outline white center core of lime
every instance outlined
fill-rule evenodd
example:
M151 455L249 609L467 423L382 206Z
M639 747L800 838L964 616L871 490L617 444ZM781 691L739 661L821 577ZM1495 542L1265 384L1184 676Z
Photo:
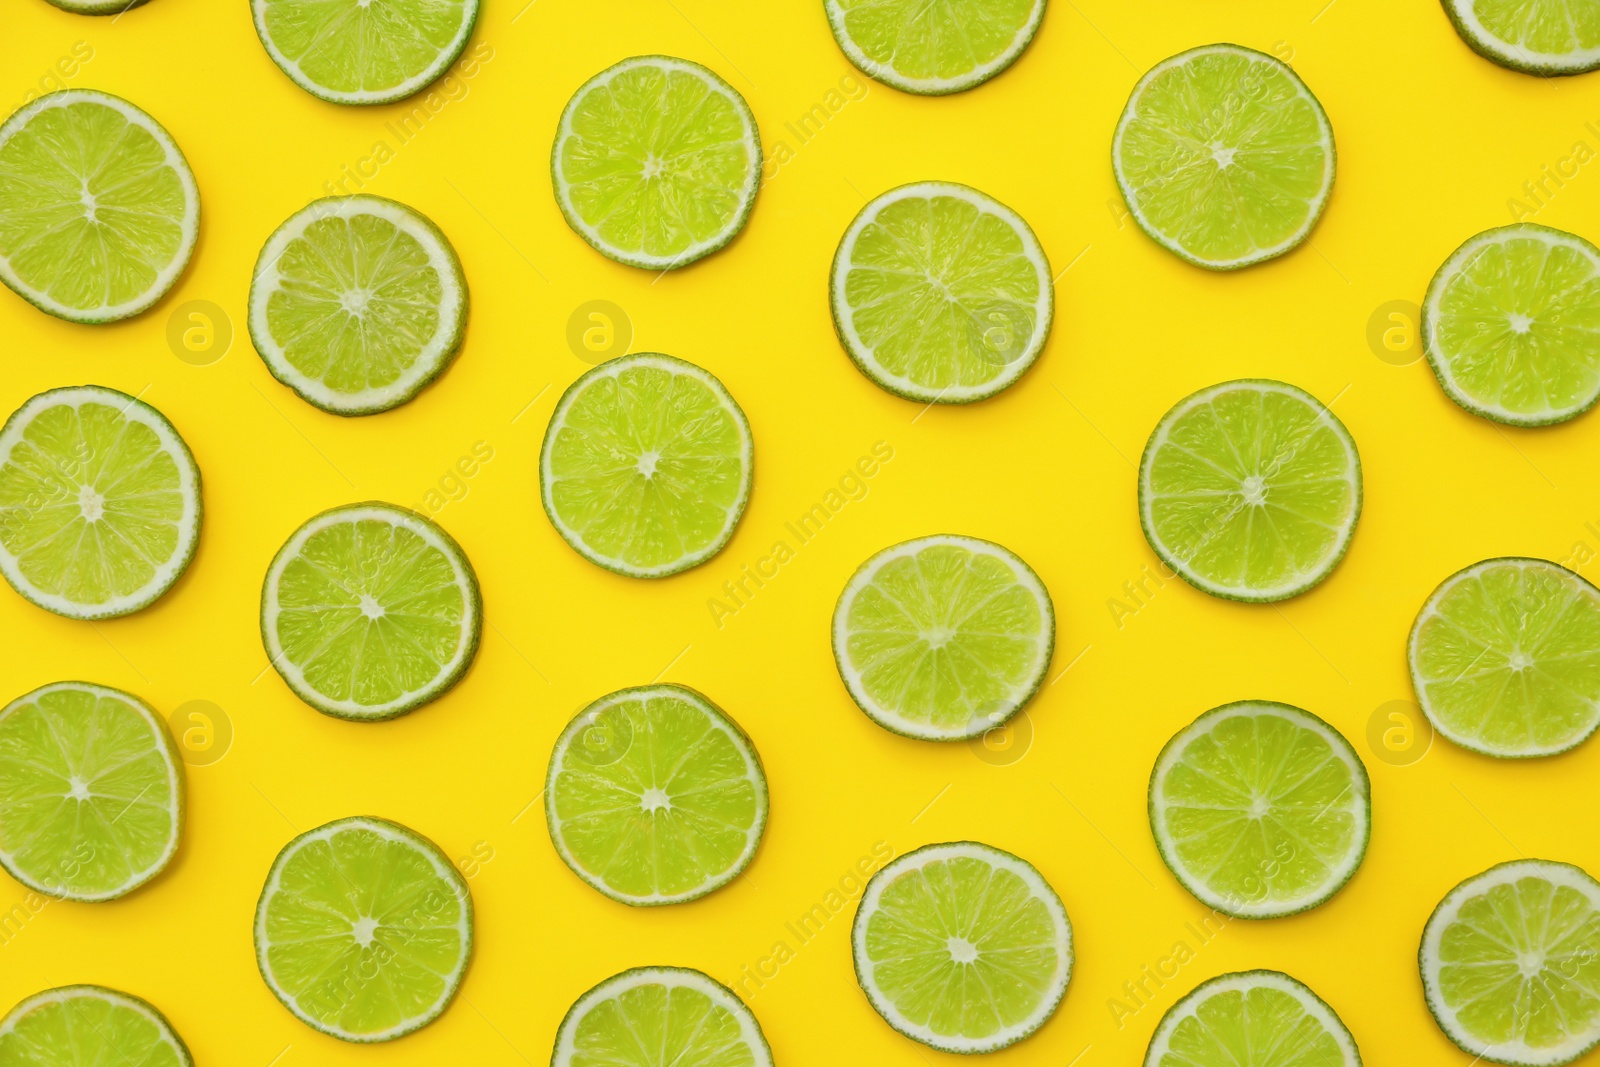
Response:
M947 940L947 947L952 959L958 963L967 964L976 961L979 954L977 948L964 938L950 936Z
M1268 805L1265 798L1258 796L1252 798L1249 810L1250 817L1257 820L1262 819L1268 812Z
M643 162L642 172L643 177L647 179L655 177L661 173L663 169L663 161L658 157L653 154L648 154Z
M352 924L352 935L358 944L364 948L370 945L374 939L374 933L378 925L378 920L363 915Z
M936 628L921 635L922 639L934 649L942 648L953 638L953 632L945 628Z
M670 797L662 790L652 786L641 795L641 807L648 812L671 808Z
M84 486L80 489L78 501L81 513L84 519L92 522L102 518L104 507L104 497L89 486Z
M1518 956L1518 965L1520 973L1525 977L1532 977L1540 973L1543 969L1545 961L1543 954L1537 953L1525 953Z
M343 293L340 299L341 307L350 315L358 317L364 315L372 296L372 292L364 289L352 289Z
M91 796L86 782L75 776L69 779L69 792L67 797L81 801L89 800Z
M637 470L644 477L651 478L657 469L660 453L653 451L646 451L640 457L637 464Z
M385 615L385 610L370 594L363 594L360 601L360 610L367 618L377 620Z
M1220 168L1224 169L1232 165L1237 152L1236 148L1225 147L1218 143L1213 143L1210 147L1213 158Z
M1508 666L1515 672L1520 672L1531 666L1533 662L1531 658L1519 650L1515 650L1508 656Z
M1510 325L1513 331L1519 334L1525 334L1529 332L1532 322L1532 317L1517 313L1511 313L1509 317Z
M1255 506L1263 505L1266 499L1264 479L1258 475L1251 475L1244 480L1241 487L1246 503Z
M80 200L84 208L85 217L91 221L95 221L96 217L97 199L89 190L86 183L80 198Z

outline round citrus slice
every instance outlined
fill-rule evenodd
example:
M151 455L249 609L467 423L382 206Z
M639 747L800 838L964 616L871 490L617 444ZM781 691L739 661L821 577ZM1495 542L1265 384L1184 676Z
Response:
M95 385L54 389L31 398L0 429L0 572L17 592L37 606L68 618L93 620L126 615L146 607L168 591L188 567L197 546L202 514L200 473L188 448L170 422L151 406L123 393Z
M853 923L852 946L857 979L871 1004L896 1032L943 1052L987 1053L1011 1045L1035 1032L1052 1016L1064 995L1073 966L1072 927L1058 895L1031 864L1009 853L975 841L929 845L895 859L870 879Z
M1326 901L1351 878L1364 857L1370 833L1371 805L1368 772L1347 740L1324 721L1300 709L1275 702L1243 701L1210 710L1170 740L1158 757L1150 782L1149 807L1152 830L1163 861L1188 891L1213 909L1241 918L1273 918L1308 910Z
M1356 446L1343 424L1317 398L1289 384L1266 380L1238 380L1203 389L1182 400L1163 417L1146 446L1139 471L1139 501L1143 531L1153 550L1170 569L1200 590L1225 599L1255 602L1280 601L1303 593L1325 580L1343 557L1352 539L1362 503L1361 465Z
M1289 66L1268 55L1229 43L1188 50L1157 65L1136 84L1116 129L1113 145L1114 172L1133 219L1153 240L1190 263L1213 270L1234 270L1280 256L1304 243L1324 211L1333 187L1336 154L1331 126L1319 102Z
M1465 410L1497 422L1523 426L1541 426L1566 421L1590 409L1600 397L1600 248L1575 235L1547 227L1525 223L1484 231L1458 248L1433 277L1422 308L1422 339L1429 362L1447 395Z
M1008 68L1032 42L1044 14L1047 0L949 0L935 5L914 0L826 0L826 11L834 36L849 60L868 76L900 90L925 96L959 92L980 85Z
M193 1067L189 1050L167 1020L152 1004L131 995L100 986L78 985L45 990L21 1001L0 1022L0 1062L10 1067L97 1067L126 1064L141 1067Z
M78 323L103 323L132 317L153 305L171 288L188 264L199 233L199 193L188 163L168 133L149 115L125 100L98 91L71 89L46 94L23 106L0 127L0 280L42 311Z
M865 206L846 232L835 255L830 278L830 296L836 332L851 359L870 380L891 393L917 401L961 404L986 399L1009 387L1038 359L1053 322L1053 281L1047 258L1030 228L1018 214L974 188L947 182L919 182L889 191Z
M460 681L477 654L483 614L475 572L458 544L441 528L418 514L377 501L335 508L311 518L290 537L270 565L263 588L261 619L263 642L272 665L301 700L327 715L354 720L378 720L402 715L438 698Z
M655 578L675 574L703 563L725 547L743 514L750 493L753 471L752 438L744 413L714 375L686 361L652 352L609 359L578 378L558 401L545 435L539 464L543 507L559 535L577 552L601 567L632 577Z
M1589 738L1600 724L1600 591L1579 575L1547 560L1499 557L1475 564L1447 578L1426 601L1411 631L1408 649L1409 667L1420 707L1438 732L1456 744L1487 755L1506 758L1547 756L1567 751Z
M184 819L184 775L180 758L164 723L139 699L116 689L80 682L60 682L29 692L0 710L0 866L25 886L51 896L90 903L124 896L164 871L178 848Z
M561 858L580 878L611 899L631 905L669 904L699 898L730 882L748 866L761 839L767 817L768 788L757 752L741 728L701 694L677 685L655 685L618 691L590 704L571 721L555 743L544 793L550 835Z
M1144 1060L1144 1067L1360 1067L1362 1061L1352 1035L1331 1007L1298 980L1276 971L1260 970L1227 974L1203 983L1171 1008L1159 1023Z
M275 0L250 0L256 31L272 61L296 84L315 97L334 103L360 105L385 104L413 95L440 77L461 53L476 23L479 0Z
M1477 1059L1520 1067L1543 1067L1572 1063L1600 1045L1600 884L1578 866L1530 858L1501 864L1461 883L1437 906L1424 929L1418 961L1428 1007L1442 1031L1460 1048Z
M72 13L90 15L106 15L119 14L142 5L149 0L48 0L52 5Z
M1501 66L1521 72L1545 76L1579 74L1600 68L1600 7L1591 0L1444 0L1444 7L1458 33L1474 51Z
M265 245L257 261L250 294L249 327L253 345L273 375L317 408L339 415L365 415L389 410L412 399L448 367L460 350L466 325L468 294L461 264L447 238L429 219L407 206L377 196L359 195L317 199L282 224Z
M404 826L378 818L356 817L337 820L296 837L278 854L255 910L255 941L258 966L267 986L291 1013L316 1030L342 1040L366 1043L394 1040L427 1025L444 1012L459 988L473 949L473 908L466 881L435 844Z
M569 1009L558 1030L550 1067L772 1067L773 1061L768 1044L754 1015L731 991L698 970L673 967L641 967L622 972L590 989Z

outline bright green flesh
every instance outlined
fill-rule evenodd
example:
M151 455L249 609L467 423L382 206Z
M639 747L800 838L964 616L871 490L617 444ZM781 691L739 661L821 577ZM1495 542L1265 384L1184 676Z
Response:
M1214 595L1243 600L1280 600L1307 590L1329 574L1347 547L1361 503L1360 469L1355 447L1336 418L1314 398L1283 383L1242 381L1215 386L1183 401L1161 421L1146 451L1141 469L1140 500L1145 531L1158 555L1192 584Z
M1600 250L1572 235L1533 226L1510 226L1481 235L1451 257L1441 269L1428 298L1426 336L1429 353L1450 395L1470 411L1501 421L1537 426L1570 418L1588 409L1600 394Z
M12 1067L189 1067L191 1061L185 1049L163 1020L158 1022L135 1007L131 997L92 987L71 987L39 995L18 1007L0 1026L0 1064ZM145 1011L154 1011L140 1002Z
M680 361L649 355L623 357L602 365L575 382L558 407L545 441L541 467L544 504L560 534L582 554L601 566L639 577L673 574L708 558L724 545L745 505L751 476L749 431L735 403L707 373Z
M1410 654L1413 679L1423 709L1440 733L1466 747L1498 756L1538 756L1564 751L1588 737L1600 722L1600 592L1577 575L1545 560L1507 559L1486 562L1448 580L1423 609L1412 637Z
M665 686L613 694L580 714L558 743L546 791L549 826L563 859L601 892L628 903L664 903L695 898L727 882L747 864L765 824L767 789L753 751L729 722L693 693Z
M997 72L1010 62L1032 36L1039 0L947 0L933 5L923 0L832 0L827 4L830 21L848 53L866 72L898 88L914 92L948 92L978 84Z
M478 12L475 0L252 0L258 27L263 32L275 61L293 63L297 70L287 71L294 80L317 95L343 102L380 102L396 99L422 87L429 72L453 59Z
M1238 267L1282 254L1301 242L1319 217L1331 184L1334 147L1319 105L1289 68L1268 56L1223 44L1170 59L1136 88L1115 141L1114 161L1118 179L1135 219L1153 238L1181 256L1203 266L1222 269Z
M1454 21L1475 49L1510 67L1540 72L1576 73L1593 69L1600 64L1600 4L1593 0L1446 0ZM1478 24L1474 28L1465 23L1469 17Z
M1357 760L1347 743L1331 741L1305 712L1279 705L1246 703L1211 712L1178 736L1159 761L1151 788L1151 817L1159 848L1181 882L1206 903L1230 914L1263 917L1289 914L1321 903L1348 879L1366 846L1369 801L1367 781L1351 764Z
M735 91L708 69L666 57L644 57L620 63L581 88L564 115L552 159L558 199L574 228L606 255L634 266L666 268L684 265L726 244L742 225L754 198L761 158L748 109Z
M41 891L65 898L99 900L119 896L154 876L171 858L180 828L181 784L171 745L162 727L114 690L70 684L45 688L17 700L0 715L0 862L20 880Z
M427 841L396 826L361 818L330 824L292 843L274 866L275 891L270 880L257 912L257 955L269 985L291 1010L312 1026L348 1040L381 1040L411 1031L441 1013L456 989L471 949L471 912L465 885L442 854Z
M1152 1049L1145 1067L1344 1067L1361 1063L1346 1054L1346 1046L1306 1006L1309 990L1298 996L1271 984L1249 984L1247 974L1218 980L1224 988L1196 991L1204 998L1193 1013L1180 1021L1169 1033L1156 1035L1159 1042L1165 1037L1164 1048ZM1243 978L1242 988L1232 988Z
M772 1061L764 1046L756 1044L749 1035L754 1020L742 1028L740 1016L699 987L712 987L711 980L695 972L663 968L624 973L584 997L564 1022L551 1067L767 1067ZM650 981L652 971L670 977L670 981Z

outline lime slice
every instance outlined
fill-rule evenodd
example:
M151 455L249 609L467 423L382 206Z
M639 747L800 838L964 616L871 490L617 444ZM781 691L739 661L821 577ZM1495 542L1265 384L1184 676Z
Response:
M327 102L358 105L386 104L410 96L439 78L461 53L476 23L479 0L297 0L250 0L256 31L272 61L302 89Z
M1149 790L1150 821L1159 853L1178 881L1202 902L1223 913L1242 918L1273 918L1308 910L1330 899L1352 876L1364 857L1370 834L1371 805L1368 773L1349 742L1326 722L1298 708L1275 702L1243 701L1210 710L1170 740L1155 763Z
M1534 224L1519 224L1481 232L1456 250L1433 277L1422 308L1422 338L1428 359L1447 395L1465 410L1497 422L1523 426L1540 426L1565 421L1585 412L1600 398L1600 249L1574 234Z
M294 838L275 859L255 912L255 941L258 966L269 989L296 1017L320 1032L347 1041L368 1043L394 1040L427 1025L444 1012L459 988L473 949L473 908L466 881L435 844L404 826L379 818L353 817L334 821Z
M834 36L849 60L866 75L900 90L920 95L943 95L970 89L991 79L1011 65L1032 42L1045 12L1046 0L949 0L935 5L918 0L827 0L825 7Z
M570 227L601 254L629 266L660 271L685 266L725 247L747 223L760 182L762 153L755 120L743 97L718 75L698 64L664 55L627 58L595 76L578 89L561 115L550 163L556 200Z
M763 835L769 796L760 760L750 740L733 721L701 694L677 685L655 685L618 691L592 703L570 722L554 746L545 792L546 812L552 841L564 862L583 880L613 900L632 905L658 905L697 899L730 882L748 866Z
M184 775L177 751L163 722L138 698L108 687L78 682L61 682L29 692L0 710L0 866L25 886L51 896L90 903L126 895L164 870L178 848L184 819Z
M728 989L697 970L672 967L643 967L622 972L587 991L568 1011L557 1034L550 1067L772 1067L773 1060L760 1026L750 1010Z
M1459 884L1436 908L1425 927L1418 955L1427 1006L1445 1035L1467 1053L1489 1062L1529 1067L1572 1063L1600 1044L1600 883L1578 866L1532 858L1500 864Z
M727 544L743 514L751 489L753 462L751 433L745 415L721 383L712 374L686 361L655 353L640 353L605 361L574 381L557 404L544 438L540 461L541 501L555 529L579 554L602 567L628 576L652 578L675 574L709 560Z
M263 589L261 623L264 644L272 665L301 700L327 715L354 720L387 719L409 712L443 695L460 680L476 656L481 630L481 602L475 573L458 544L440 527L419 515L378 501L333 508L310 519L291 536L269 566Z
M1507 758L1546 756L1564 752L1587 740L1600 724L1600 591L1577 574L1547 560L1498 557L1472 565L1447 578L1426 601L1412 629L1408 647L1409 667L1420 707L1438 732L1460 746L1491 756Z
M1146 1054L1143 1067L1360 1067L1362 1061L1352 1036L1335 1012L1305 985L1285 974L1267 969L1223 975L1202 984L1172 1007L1159 1024Z
M891 393L917 401L962 404L989 398L1012 384L1039 358L1053 321L1053 283L1049 264L1030 227L1015 212L975 189L948 182L919 182L889 191L865 206L846 232L835 255L830 278L830 296L836 332L851 359L870 380Z
M51 4L63 10L76 14L95 15L119 14L148 2L148 0L46 0Z
M164 1016L148 1002L128 994L93 985L77 985L46 990L22 1000L0 1023L0 1062L10 1067L97 1067L126 1064L141 1067L192 1067L189 1050Z
M852 926L852 948L857 979L871 1004L896 1032L943 1052L987 1053L1016 1043L1036 1031L1054 1014L1065 992L1073 966L1072 928L1060 898L1032 865L1009 853L975 841L928 845L892 861L870 879Z
M337 415L363 415L389 410L410 400L448 368L462 345L469 298L460 262L447 238L429 219L405 205L376 196L358 195L315 200L280 226L259 254L250 294L249 326L252 342L273 375L314 406Z
M1163 562L1196 588L1221 598L1254 602L1280 601L1304 593L1324 580L1342 559L1353 536L1362 501L1361 466L1355 443L1342 423L1314 397L1293 385L1270 380L1237 380L1202 389L1179 402L1160 421L1144 450L1139 475L1140 518L1148 542Z
M1591 0L1444 0L1444 7L1458 33L1474 51L1505 68L1540 75L1572 75L1600 69L1600 7Z
M832 636L835 661L850 696L873 721L897 734L928 740L962 740L976 737L1006 722L1035 695L1048 669L1054 647L1055 619L1050 595L1035 572L1022 559L998 544L960 535L934 535L907 541L877 553L858 568L841 595L833 615Z
M128 318L150 308L172 287L189 262L199 231L199 195L193 174L173 139L152 117L126 101L102 92L72 89L49 93L22 107L0 126L0 280L42 311L79 323L102 323Z
M1228 43L1188 50L1157 65L1136 84L1117 127L1112 148L1115 175L1134 221L1155 241L1190 263L1213 270L1237 269L1283 255L1305 241L1326 207L1334 181L1336 153L1331 126L1319 102L1291 68L1271 56Z
M160 598L186 570L195 552L201 523L200 473L187 446L168 420L152 407L118 391L96 386L53 389L29 399L0 429L0 573L27 601L64 617L91 620L131 614Z

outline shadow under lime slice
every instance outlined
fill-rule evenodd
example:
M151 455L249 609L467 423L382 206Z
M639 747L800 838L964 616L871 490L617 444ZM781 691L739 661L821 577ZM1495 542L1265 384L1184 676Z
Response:
M1473 50L1501 66L1521 72L1546 76L1579 74L1600 68L1600 9L1590 0L1444 0L1444 7L1459 34Z
M827 0L826 11L836 40L848 59L871 78L913 94L938 95L964 91L986 82L1010 66L1032 42L1045 12L1046 0L948 0L934 5L918 0Z
M140 998L101 986L77 985L46 990L22 1000L0 1022L0 1062L10 1067L102 1067L126 1064L141 1067L191 1067L192 1060L187 1047L161 1012Z
M773 1061L768 1045L754 1014L729 990L700 971L676 967L640 967L620 973L589 990L567 1012L556 1037L550 1067L772 1067Z
M1148 1067L1360 1067L1362 1060L1352 1035L1332 1008L1298 980L1276 971L1260 970L1222 975L1199 986L1170 1009L1158 1025L1143 1062Z

